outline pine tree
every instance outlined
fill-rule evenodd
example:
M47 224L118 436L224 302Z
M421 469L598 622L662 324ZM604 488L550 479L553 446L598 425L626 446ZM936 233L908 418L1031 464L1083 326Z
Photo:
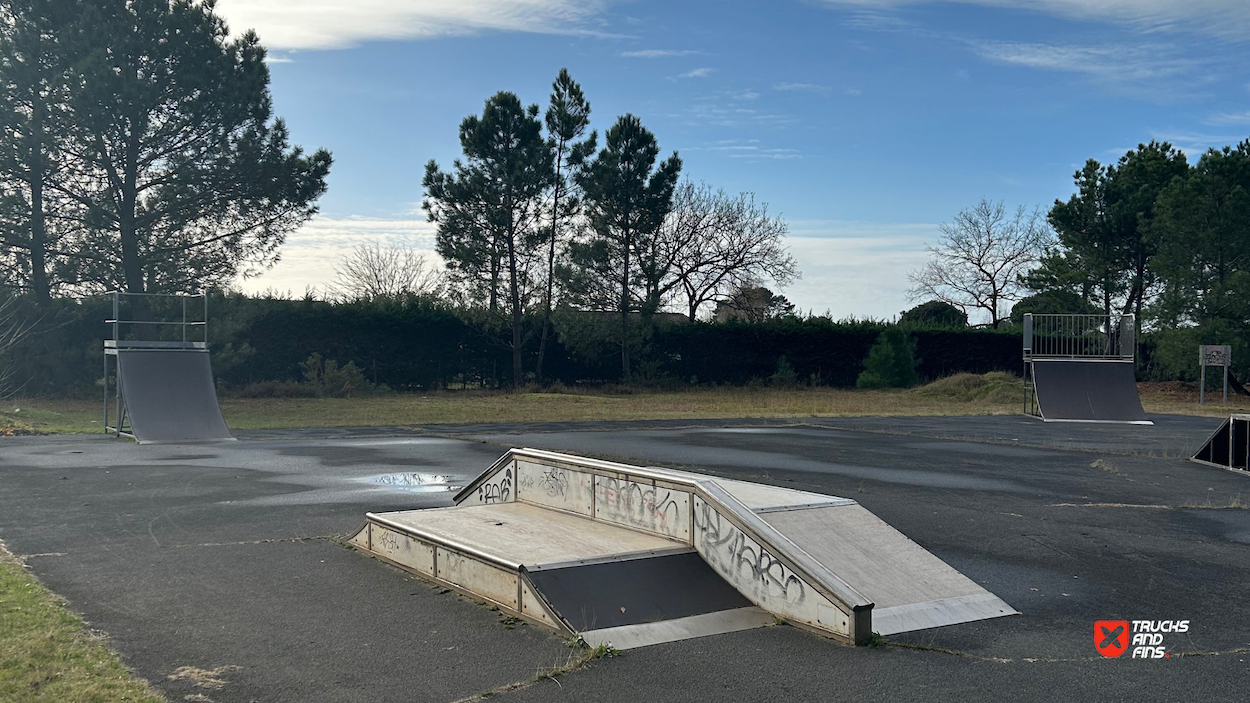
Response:
M629 315L631 308L631 273L636 264L630 260L636 248L655 235L671 207L673 195L682 164L676 152L657 165L656 161L660 150L655 135L643 127L639 118L627 113L606 133L605 146L578 178L586 199L585 210L596 240L583 250L587 262L601 271L607 270L608 261L618 265L616 291L620 314L623 381L628 381L630 373L629 348Z

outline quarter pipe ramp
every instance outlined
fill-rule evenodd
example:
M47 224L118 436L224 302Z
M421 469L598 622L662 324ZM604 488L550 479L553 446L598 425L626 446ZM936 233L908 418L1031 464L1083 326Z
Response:
M1038 409L1043 420L1050 422L1102 422L1152 425L1141 404L1137 390L1133 361L1093 360L1044 360L1036 359L1031 362L1034 387Z
M130 431L139 443L167 443L233 440L219 408L207 349L176 348L172 349L116 349L118 365L118 383L122 403L130 424Z

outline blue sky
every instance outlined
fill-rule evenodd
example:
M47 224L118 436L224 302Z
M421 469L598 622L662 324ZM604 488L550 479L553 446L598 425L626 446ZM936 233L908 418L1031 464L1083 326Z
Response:
M906 273L920 265L938 224L983 197L1032 208L1071 194L1073 172L1089 157L1109 162L1144 140L1167 139L1190 154L1250 137L1249 4L1243 0L770 0L652 0L581 2L566 0L221 0L217 7L236 31L254 27L269 48L276 112L287 120L297 144L332 149L336 161L319 217L289 238L278 267L240 287L300 292L332 276L334 261L357 242L379 239L432 250L432 230L419 211L421 173L428 158L447 164L458 155L457 123L499 89L544 106L557 70L568 67L591 101L593 126L602 131L625 111L639 115L667 151L679 151L686 176L734 191L751 191L790 221L790 243L804 277L784 292L802 309L842 316L890 317L908 306Z

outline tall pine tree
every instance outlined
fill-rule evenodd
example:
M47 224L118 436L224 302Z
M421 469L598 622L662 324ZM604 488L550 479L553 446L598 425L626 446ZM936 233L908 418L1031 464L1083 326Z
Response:
M555 170L552 191L552 205L547 257L544 303L544 314L535 376L541 381L546 350L550 334L557 252L562 233L578 210L579 200L572 191L576 180L571 176L594 152L597 135L593 130L584 141L579 141L589 124L590 106L577 82L573 81L566 68L562 68L553 84L553 88L545 118L549 141L554 154Z
M511 327L512 379L514 387L524 384L522 363L524 306L529 298L531 256L540 238L543 196L553 179L552 150L542 136L537 104L524 107L515 94L501 91L487 100L482 115L465 117L460 128L460 142L465 159L454 163L454 173L442 173L435 161L428 162L423 184L426 192L423 207L438 226L437 249L455 278L479 291L481 283L489 283L489 310L498 311L500 268L507 267L507 295Z
M618 266L616 284L619 306L622 358L622 379L628 382L630 375L629 339L629 316L632 306L631 275L636 267L636 247L654 237L670 209L682 163L676 152L660 163L656 163L660 149L654 134L642 126L638 117L626 113L605 134L605 146L578 178L585 195L585 211L596 240L583 250L593 260L586 262L602 271L612 262Z
M286 235L314 215L332 159L325 149L309 155L288 143L288 132L282 120L273 118L265 51L252 31L233 39L212 4L185 0L102 0L89 6L80 38L84 46L69 103L74 130L67 151L77 171L58 186L60 196L79 205L86 234L77 252L85 281L133 292L176 292L226 284L239 274L259 270L274 262Z

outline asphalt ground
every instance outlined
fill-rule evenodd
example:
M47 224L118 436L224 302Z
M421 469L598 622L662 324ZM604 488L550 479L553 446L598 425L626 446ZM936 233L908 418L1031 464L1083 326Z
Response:
M1184 461L1220 422L1211 418L1156 417L1156 427L1047 424L1023 417L544 424L249 433L236 444L141 446L96 436L0 439L0 537L117 648L126 663L176 701L452 701L531 678L538 670L567 661L572 651L556 636L526 625L511 627L495 612L340 545L367 512L447 505L454 489L484 469L508 446L527 446L679 468L851 497L1022 612L1016 616L889 637L890 647L848 647L785 625L634 650L499 696L502 700L660 701L867 700L1164 700L1245 701L1250 689L1250 510L1224 508L1250 501L1250 476ZM1167 636L1168 660L1103 659L1093 648L1093 622L1121 620L1190 620L1188 633Z

